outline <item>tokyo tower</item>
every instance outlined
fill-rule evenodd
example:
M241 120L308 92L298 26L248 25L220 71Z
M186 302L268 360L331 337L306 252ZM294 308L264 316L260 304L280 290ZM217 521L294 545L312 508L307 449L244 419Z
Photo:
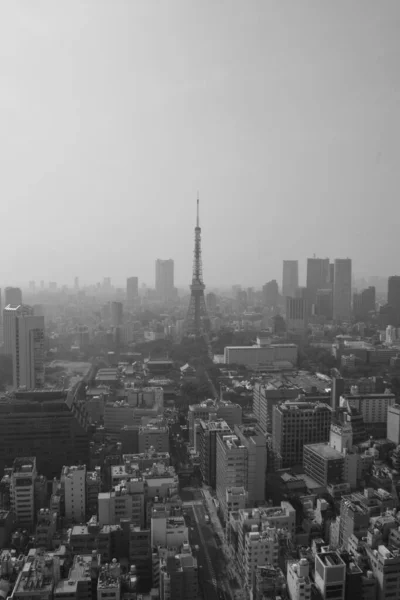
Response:
M195 239L192 282L190 286L191 296L186 320L185 329L187 334L191 335L200 336L207 332L208 326L208 318L204 295L205 286L203 280L201 250L201 229L199 223L199 197L197 197L197 217L195 231Z

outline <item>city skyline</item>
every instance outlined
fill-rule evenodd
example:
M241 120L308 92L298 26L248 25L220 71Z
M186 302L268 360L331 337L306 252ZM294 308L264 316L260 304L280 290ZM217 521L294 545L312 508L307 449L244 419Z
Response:
M285 4L253 1L250 6L237 1L229 12L211 2L197 4L172 1L160 6L144 1L117 5L101 2L93 4L69 3L66 10L53 2L8 4L1 25L2 89L3 138L10 140L1 155L4 173L2 181L3 219L18 205L18 225L4 228L0 248L4 255L13 249L13 261L3 264L1 278L5 281L37 279L56 280L61 266L66 279L73 280L79 266L81 280L97 281L107 272L122 282L133 270L140 280L150 281L155 258L168 255L175 260L178 285L190 282L191 267L193 199L198 188L202 199L203 257L208 286L239 281L246 286L281 276L281 260L295 256L303 267L307 256L351 256L358 274L377 273L388 276L397 271L397 223L400 217L400 205L395 201L400 150L397 111L400 88L400 75L397 68L399 3L352 2L343 12L329 3L292 4L289 17ZM251 243L239 243L248 234Z

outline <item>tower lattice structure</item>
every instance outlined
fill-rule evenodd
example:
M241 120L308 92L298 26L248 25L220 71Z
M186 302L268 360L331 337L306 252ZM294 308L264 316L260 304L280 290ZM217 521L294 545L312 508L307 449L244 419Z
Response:
M199 198L197 198L197 215L195 231L195 239L192 282L190 286L191 296L186 321L186 333L198 336L206 332L207 328L208 318L204 294L205 286L203 280L201 250L201 230L199 222Z

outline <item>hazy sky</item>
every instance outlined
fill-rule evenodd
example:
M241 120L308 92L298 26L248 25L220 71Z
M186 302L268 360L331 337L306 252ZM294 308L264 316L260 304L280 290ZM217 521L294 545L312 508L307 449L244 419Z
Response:
M400 273L400 0L10 0L0 3L0 159L1 253L0 283L24 282L32 278L71 283L75 275L92 283L109 274L116 284L133 274L153 285L155 258L174 258L177 284L189 284L191 276L196 193L200 191L205 283L261 285L273 277L280 281L282 258L299 258L303 274L306 256L353 257L353 270L360 274Z

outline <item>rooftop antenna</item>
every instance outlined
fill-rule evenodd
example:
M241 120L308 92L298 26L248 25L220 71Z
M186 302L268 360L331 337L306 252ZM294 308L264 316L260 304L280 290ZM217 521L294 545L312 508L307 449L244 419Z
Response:
M197 214L196 227L199 228L199 192L197 192Z

